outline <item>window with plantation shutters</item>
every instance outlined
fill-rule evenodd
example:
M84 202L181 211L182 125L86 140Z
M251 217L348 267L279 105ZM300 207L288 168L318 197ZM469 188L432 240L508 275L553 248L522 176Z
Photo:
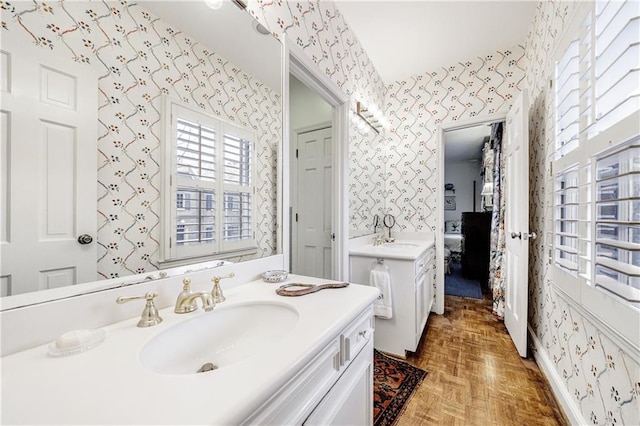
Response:
M592 79L595 83L595 100L594 111L597 122L597 133L612 127L621 118L640 111L640 1L617 1L600 1L596 2L594 30L595 60L594 75Z
M564 156L578 145L579 128L580 70L579 40L575 39L571 43L567 49L563 57L556 65L556 89L555 104L556 126L556 156Z
M578 273L578 218L578 171L575 167L557 174L554 196L555 200L554 224L555 246L554 261L555 265L563 269L574 276Z
M640 1L598 1L583 6L584 12L577 19L556 62L553 85L554 99L554 152L552 156L553 204L553 246L550 252L553 265L578 283L601 289L619 301L640 309L640 119Z
M640 136L609 153L599 156L595 163L596 196L595 201L596 208L595 221L596 236L594 281L596 285L604 288L627 300L640 302Z
M222 239L225 243L239 241L249 238L252 231L252 194L253 188L251 178L251 157L252 148L250 140L231 134L225 134L223 154L224 160L224 206Z
M165 195L165 210L168 214L164 232L168 237L164 252L164 260L183 259L237 252L255 247L254 182L254 139L252 133L240 127L187 107L180 103L166 100L167 118L166 180L170 194Z

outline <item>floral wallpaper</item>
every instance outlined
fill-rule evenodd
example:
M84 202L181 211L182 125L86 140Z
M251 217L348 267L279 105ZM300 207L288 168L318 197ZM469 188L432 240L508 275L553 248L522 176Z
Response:
M365 61L367 71L363 73L352 61L355 56L367 58L331 2L288 3L255 2L252 12L259 18L271 24L272 30L293 29L294 39L345 92L353 96L373 95L372 103L384 99L384 109L392 123L383 140L369 140L352 127L350 146L350 219L365 223L365 215L358 216L358 211L368 211L370 205L384 204L384 210L395 214L401 230L435 230L436 134L439 125L509 110L514 97L527 85L530 94L531 194L531 229L544 229L544 218L549 209L542 169L548 172L545 126L551 116L547 80L544 72L554 45L574 5L572 1L560 2L545 0L538 5L525 45L486 54L437 70L429 70L379 89L380 81L369 61ZM638 362L578 310L554 291L545 280L544 238L538 238L531 247L529 324L542 342L585 420L594 424L640 424L638 400L640 377ZM375 175L374 170L382 171L364 192L359 182ZM339 35L337 40L326 33ZM374 186L381 189L370 192ZM335 49L341 43L343 49Z
M622 424L635 425L640 424L640 360L613 340L594 320L572 301L556 290L546 277L548 262L545 254L546 232L537 232L542 238L535 239L530 247L529 312L529 325L544 348L547 356L553 363L567 391L571 395L585 422L600 425ZM529 130L530 134L530 228L534 230L548 230L552 203L545 178L549 174L551 149L553 135L546 131L553 119L553 97L548 82L549 76L547 70L553 59L551 55L575 7L576 1L544 1L539 4L528 34L526 50L527 66L527 82L530 92Z
M545 215L549 210L544 177L549 172L546 125L552 114L545 70L554 46L576 2L544 0L538 6L525 45L481 55L437 70L429 70L385 86L365 52L332 0L302 2L249 0L248 11L282 40L285 32L350 99L354 108L357 100L382 106L392 124L383 136L361 133L353 123L350 130L350 210L351 228L367 227L376 209L395 214L399 230L435 230L437 129L440 125L508 110L514 98L526 84L530 93L530 147L531 229L545 229ZM188 100L192 94L202 108L219 111L238 123L253 123L254 114L278 114L281 100L248 76L225 82L236 90L250 90L271 102L271 108L238 110L232 98L219 100L216 83L207 78L203 90L199 90L197 71L229 75L231 65L186 36L160 22L135 3L93 3L90 9L69 2L40 4L20 2L20 7L2 0L2 10L11 10L11 20L3 17L2 36L16 32L42 46L59 51L78 61L85 61L101 70L100 143L100 214L101 272L105 277L155 268L158 245L158 140L150 130L158 125L157 100L162 91ZM529 322L586 421L595 424L640 424L640 364L568 300L559 295L545 278L544 238L538 238L530 248ZM261 141L261 180L275 183L275 137ZM273 217L270 213L260 227L263 253L274 249ZM276 191L265 189L262 202L271 203Z
M352 118L358 101L370 105L374 104L383 110L386 89L378 73L361 45L333 1L283 1L269 2L258 0L249 2L248 11L282 40L286 31L288 40L300 47L312 60L350 99ZM384 150L385 142L384 135L379 135L372 131L366 133L357 127L357 121L353 120L350 127L349 154L349 221L351 231L371 231L373 227L373 215L383 213L385 202Z
M76 1L52 2L2 1L2 37L18 37L93 68L99 74L98 191L98 273L102 279L152 271L159 268L161 160L162 132L161 108L163 95L168 95L227 120L255 130L257 137L257 204L259 208L256 237L259 245L258 257L276 253L276 169L277 145L281 138L281 96L264 85L177 28L173 28L134 2L96 2Z
M386 186L385 195L386 210L395 216L399 230L416 231L435 231L436 224L437 156L438 130L441 125L507 111L524 83L524 47L518 45L510 49L493 52L445 67L409 77L405 80L391 83L388 87L385 108L392 124L387 135L387 149L384 157Z
M357 128L350 134L349 155L349 222L351 231L374 233L374 217L378 215L378 223L377 232L383 231L382 222L385 211L386 184L385 177L385 156L386 148L383 138L371 131L367 133Z

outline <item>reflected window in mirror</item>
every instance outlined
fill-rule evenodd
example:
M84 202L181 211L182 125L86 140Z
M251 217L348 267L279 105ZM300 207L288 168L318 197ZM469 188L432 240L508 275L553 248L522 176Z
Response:
M167 153L165 164L165 181L169 190L164 200L166 213L164 223L165 235L169 236L165 244L164 261L178 260L206 256L221 256L228 253L256 249L254 199L254 180L255 148L253 132L209 114L191 109L179 101L167 99L165 112Z

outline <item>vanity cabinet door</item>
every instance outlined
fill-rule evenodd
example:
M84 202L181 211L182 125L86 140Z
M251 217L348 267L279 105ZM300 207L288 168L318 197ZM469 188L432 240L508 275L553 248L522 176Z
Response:
M425 288L425 305L427 318L432 309L434 301L435 289L434 290L435 276L435 252L433 248L428 251L426 275Z
M420 341L427 317L426 293L427 291L425 283L426 279L426 274L424 273L416 279L415 286L415 341L413 350L415 350Z
M341 372L340 338L336 338L311 361L308 366L283 388L259 410L242 423L245 425L258 425L271 424L275 425L294 424L300 424L333 387Z
M307 425L369 425L373 423L373 343L371 339L353 361L341 377L303 424Z

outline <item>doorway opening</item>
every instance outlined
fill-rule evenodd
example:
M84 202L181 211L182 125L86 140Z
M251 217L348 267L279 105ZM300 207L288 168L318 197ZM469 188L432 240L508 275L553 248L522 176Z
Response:
M328 279L332 277L332 221L333 201L332 172L333 159L332 122L333 108L322 97L291 74L289 81L291 181L290 185L291 191L291 271L297 274Z
M312 92L318 109L325 111L328 107L331 119L321 118L317 113L311 125L299 125L292 122L298 112L291 104L294 94L287 96L284 102L289 112L285 117L285 124L288 135L284 147L287 167L282 170L284 181L292 183L282 190L282 203L289 208L287 212L289 226L283 227L283 241L288 242L284 260L286 268L295 273L337 280L345 280L349 275L346 248L348 244L348 125L349 97L325 74L315 64L300 47L286 37L284 41L288 59L285 63L285 87L288 91L292 85L302 92ZM300 220L305 211L307 216L314 216L322 220L303 222L323 230L314 234L325 239L321 244L317 241L307 244ZM321 197L308 187L307 181L315 187L322 187L323 193ZM311 258L317 251L322 251L321 262ZM315 205L322 215L309 214ZM314 158L310 164L302 158L303 154ZM305 244L314 247L300 251L298 247ZM305 108L302 114L310 113L314 108ZM300 151L303 144L312 148ZM299 162L294 157L297 150ZM297 212L299 222L295 222ZM329 244L325 244L328 235Z
M444 130L444 177L444 236L443 240L445 295L481 299L488 296L489 259L490 249L491 221L493 202L493 169L492 150L490 144L491 129L490 122L459 128Z
M484 292L488 292L488 277L490 233L493 192L490 185L484 185L486 179L493 176L493 171L483 170L483 150L490 141L492 123L503 122L507 114L495 114L490 116L442 126L439 133L438 157L439 173L437 195L440 202L436 240L436 296L433 311L439 314L445 314L445 281L451 281L451 277L457 277L462 297L468 297L471 291L481 300ZM484 230L482 235L474 226L475 234L467 242L467 248L474 248L465 252L465 230L463 226L463 215L468 221L475 220L482 222L477 226ZM468 247L469 243L482 245L484 252L480 255L471 255L477 252L477 247ZM471 290L464 286L466 280L474 280L475 289Z
M517 96L508 112L504 114L462 123L451 124L440 129L439 138L438 163L440 167L437 194L443 207L438 209L438 220L440 224L436 236L437 267L435 311L440 314L444 313L444 275L445 270L444 241L444 196L445 191L444 160L444 133L448 130L452 130L479 124L491 124L491 141L494 158L493 202L492 211L490 246L490 279L492 310L498 318L503 319L508 332L521 356L526 357L528 294L527 290L529 265L528 252L529 241L537 236L529 228L529 181L528 98L526 88ZM462 241L462 262L464 263L465 248L469 243L465 237L465 225L461 223ZM488 195L490 186L483 191Z

